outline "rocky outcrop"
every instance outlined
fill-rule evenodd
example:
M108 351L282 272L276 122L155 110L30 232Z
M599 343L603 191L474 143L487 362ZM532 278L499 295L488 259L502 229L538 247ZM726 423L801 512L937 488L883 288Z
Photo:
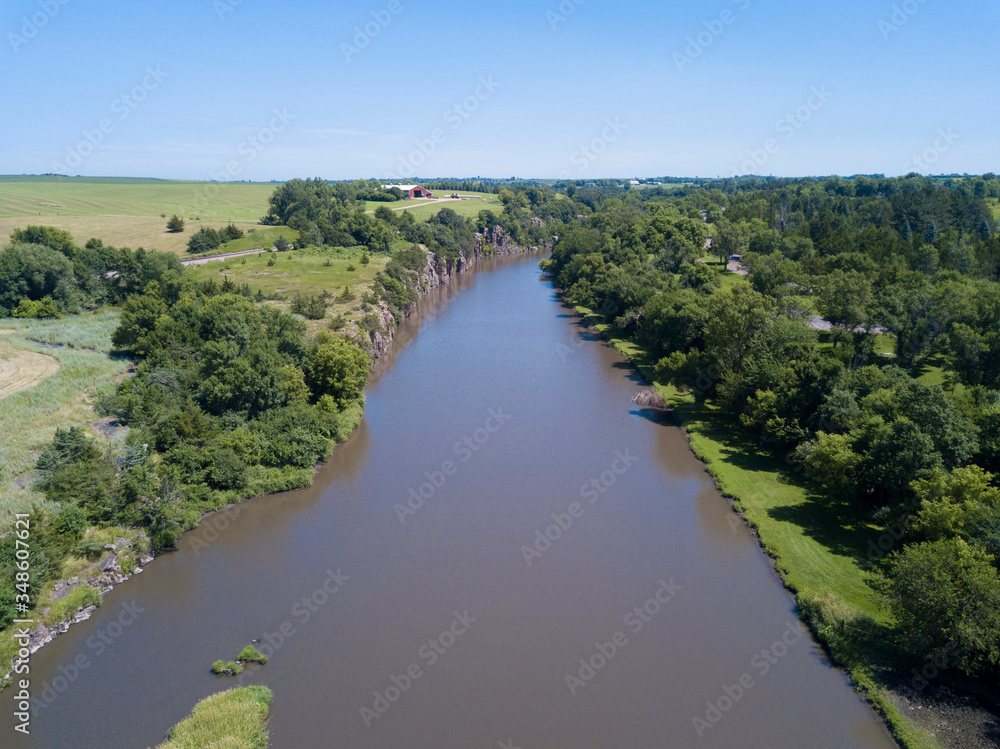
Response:
M524 248L516 245L503 227L494 225L485 235L477 233L473 250L460 250L454 259L439 257L434 252L428 252L425 265L417 274L416 290L419 297L432 290L449 284L457 274L471 271L479 258L498 255L510 255L530 251L538 251L539 247ZM391 345L397 321L383 301L379 303L380 310L376 310L379 321L377 326L368 331L368 337L376 357L383 355ZM531 220L533 226L544 227L544 221L536 218ZM416 308L415 303L403 313L407 316L412 313Z
M382 356L390 348L393 338L393 332L396 326L396 321L386 302L380 301L373 311L377 322L375 327L369 331L369 339L376 357Z

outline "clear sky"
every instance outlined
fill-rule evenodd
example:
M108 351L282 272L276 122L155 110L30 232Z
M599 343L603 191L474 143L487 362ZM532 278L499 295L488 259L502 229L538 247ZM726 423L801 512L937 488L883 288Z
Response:
M341 2L242 0L105 1L67 0L5 0L0 11L0 144L0 174L43 173L200 179L252 179L468 176L566 178L653 176L805 175L1000 172L1000 104L997 81L1000 4L993 0L874 0L818 3L786 0L637 1L581 0L507 0L503 2L384 0Z

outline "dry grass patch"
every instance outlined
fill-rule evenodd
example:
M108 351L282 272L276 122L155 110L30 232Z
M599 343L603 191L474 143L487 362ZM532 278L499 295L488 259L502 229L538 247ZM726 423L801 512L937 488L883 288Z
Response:
M7 341L0 340L0 399L17 392L35 386L57 372L59 368L58 362L52 357L30 351L14 349Z

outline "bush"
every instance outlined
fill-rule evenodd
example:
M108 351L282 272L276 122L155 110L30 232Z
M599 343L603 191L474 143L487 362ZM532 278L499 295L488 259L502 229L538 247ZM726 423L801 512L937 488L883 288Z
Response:
M270 267L274 267L276 264L276 259L275 255L271 254L270 255L267 262L267 266Z
M945 539L908 546L889 559L885 577L877 580L877 586L885 597L914 653L924 658L942 652L948 653L948 664L965 673L974 674L995 668L1000 662L1000 579L987 554L980 548L970 546L960 539Z
M202 227L199 231L192 236L188 243L187 250L191 254L209 252L219 247L223 241L218 231L209 227Z
M184 219L175 214L167 221L167 231L173 233L179 233L184 231L185 225Z
M221 659L212 664L211 671L217 675L239 675L244 669L240 663L236 661L223 662Z
M241 651L237 660L244 663L251 662L256 662L264 665L267 661L267 657L262 654L252 645L248 645Z
M370 257L369 257L368 253L363 253L360 259L360 263L363 265L368 265L370 261Z
M18 318L32 318L36 319L59 318L60 314L59 308L51 297L47 296L42 299L37 301L28 300L28 299L21 300L13 312L13 317Z
M213 488L223 490L244 488L248 479L248 469L246 465L231 448L225 447L210 453L209 462L207 466L207 476L208 482Z
M244 236L244 232L237 227L232 222L220 231L220 237L223 243L236 240L241 238Z
M76 554L82 557L90 559L96 559L104 552L104 545L95 539L88 539L80 542L76 548Z
M342 304L344 303L348 303L355 300L356 296L351 290L349 286L345 286L343 292L336 297L335 301Z
M357 270L356 266L352 264L348 264L347 268L345 269L349 272L354 272Z
M296 314L300 314L308 319L316 320L321 319L325 316L327 308L327 303L322 295L308 296L303 296L297 293L291 305L291 311Z
M329 329L336 331L340 330L346 326L347 320L345 316L341 313L332 318L329 323Z

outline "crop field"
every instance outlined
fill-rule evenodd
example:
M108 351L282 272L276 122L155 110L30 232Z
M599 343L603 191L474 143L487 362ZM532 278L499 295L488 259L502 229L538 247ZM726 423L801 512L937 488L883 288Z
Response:
M267 209L268 199L275 188L275 184L189 182L154 180L47 178L23 178L1 177L0 182L0 238L5 240L14 229L34 225L50 225L69 231L79 245L97 237L109 245L184 253L189 237L202 226L218 227L232 222L245 231L255 228ZM187 223L184 233L166 232L166 217L180 215Z
M119 315L113 311L55 320L0 319L0 329L9 331L0 337L0 368L12 359L3 358L8 354L22 362L22 373L16 389L9 389L6 377L0 376L0 386L7 393L0 398L0 432L4 437L0 444L0 534L10 527L13 513L28 511L33 505L46 503L41 494L31 488L27 475L33 468L38 450L51 439L56 428L74 426L88 427L96 418L91 407L95 396L104 389L112 387L116 379L129 365L128 360L110 357L111 335L118 324Z
M273 183L223 183L145 179L106 178L24 177L0 176L0 243L5 242L13 230L31 225L48 225L69 231L79 245L95 237L112 246L167 251L184 255L189 237L204 225L218 228L231 222L245 232L257 229L264 234L278 236L270 227L261 227L258 222L267 212L269 199L277 185ZM426 220L446 206L474 220L485 207L498 212L503 209L496 194L461 193L480 196L481 200L446 201L430 200L399 201L392 203L367 202L366 210L373 211L380 205L411 212L420 220ZM184 232L171 233L166 230L166 219L175 214L184 218L186 225ZM256 238L240 240L240 247L224 247L219 252L249 249ZM283 233L291 242L294 238L286 228Z

